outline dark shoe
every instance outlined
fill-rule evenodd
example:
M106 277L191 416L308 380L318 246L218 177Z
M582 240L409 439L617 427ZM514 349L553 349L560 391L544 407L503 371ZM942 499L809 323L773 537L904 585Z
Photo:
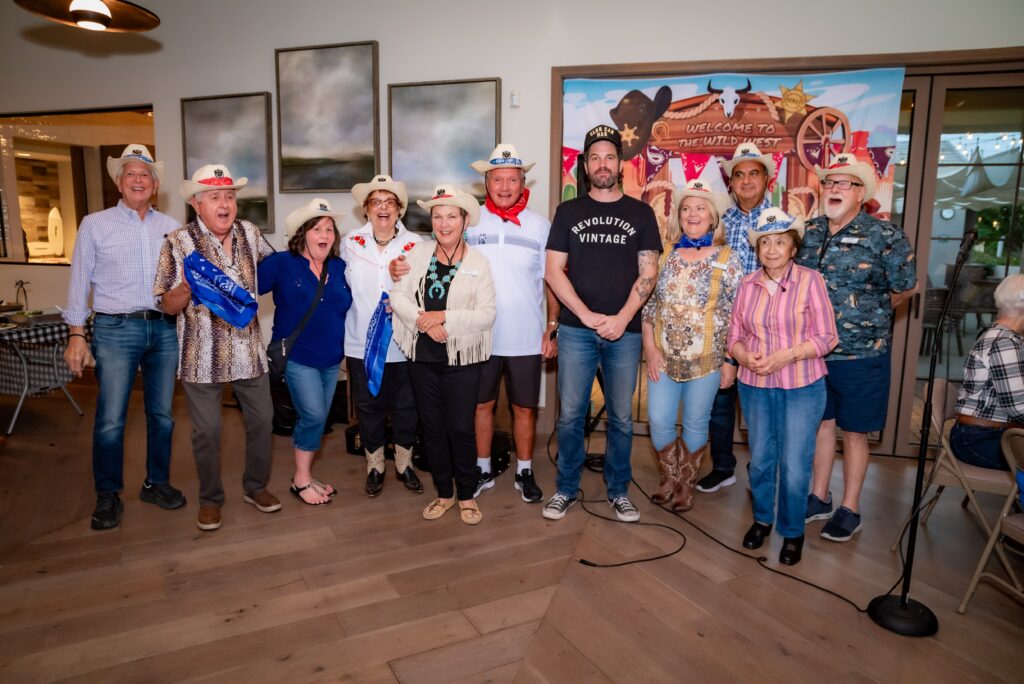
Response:
M779 563L791 566L797 564L801 559L804 540L804 535L792 538L785 537L779 556Z
M745 535L743 539L743 547L749 549L758 549L763 545L764 541L770 534L773 526L757 522L754 522Z
M396 473L396 478L410 491L417 493L423 493L424 488L422 483L411 466L406 468L404 472Z
M697 490L704 493L713 493L724 487L728 487L736 483L736 478L733 472L729 471L712 470L709 474L697 482L696 487Z
M266 513L272 513L280 510L282 506L280 502L276 497L265 490L261 491L252 495L244 494L242 500L253 505L261 512Z
M812 493L808 495L807 504L807 509L805 519L805 523L809 523L818 520L825 520L831 518L833 514L831 493L829 491L827 501L823 501Z
M154 504L163 509L168 510L173 510L182 507L186 505L186 500L181 491L169 485L169 483L149 483L147 480L143 485L140 492L140 500L149 503Z
M308 501L300 495L303 491L312 489L315 492L319 492L319 488L315 487L314 483L312 482L301 487L298 486L293 483L289 488L289 492L304 504L314 506L320 506L330 504L332 500L328 494L322 494L328 498L320 502L314 502Z
M630 500L627 496L619 496L609 501L609 506L613 508L619 520L625 522L635 522L639 520L640 515L634 504Z
M542 510L542 514L544 518L555 520L564 518L569 507L577 502L577 498L568 496L561 493L557 493L551 497Z
M215 505L202 505L199 510L196 523L198 528L204 531L212 531L220 528L221 524L221 516L220 507Z
M102 492L97 495L97 504L91 519L91 526L93 530L103 530L112 529L118 527L123 511L123 505L117 492Z
M375 497L382 491L384 479L384 473L373 468L369 470L367 475L364 489L368 497Z
M821 531L821 536L826 539L837 542L845 542L850 540L861 528L861 516L858 514L841 505Z
M514 488L521 493L521 497L524 502L531 503L540 503L544 495L542 491L535 481L532 469L527 468L515 475Z
M484 472L478 466L477 473L478 480L476 489L473 498L477 498L483 491L494 486L494 477L492 472Z

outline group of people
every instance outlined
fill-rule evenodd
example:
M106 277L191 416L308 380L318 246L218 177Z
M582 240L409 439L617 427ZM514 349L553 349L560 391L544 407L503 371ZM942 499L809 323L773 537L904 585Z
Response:
M630 499L633 400L641 357L645 359L651 437L661 474L654 502L688 511L696 491L710 493L736 482L732 445L738 395L750 433L753 520L743 546L758 549L776 524L784 538L780 562L800 561L806 522L828 518L821 536L843 542L860 530L859 496L867 466L867 435L885 426L892 312L916 288L915 255L901 230L862 211L875 189L875 170L849 153L835 155L826 168L818 168L824 214L806 223L771 205L769 187L776 172L773 158L745 142L725 164L730 193L697 179L675 191L665 245L653 209L621 192L622 141L617 129L599 125L587 133L577 166L579 197L560 204L551 223L528 207L527 164L512 145L502 144L472 168L484 177L486 204L447 182L417 203L429 213L434 240L425 240L401 224L409 203L405 185L382 174L351 189L362 227L341 236L338 211L316 198L287 217L288 249L275 253L255 225L237 218L236 192L247 183L222 165L203 166L180 189L197 216L183 227L151 206L164 169L142 145L131 145L107 166L123 197L116 207L86 217L78 233L66 319L72 330L65 359L79 373L88 357L85 322L94 311L92 343L99 387L93 449L97 504L92 527L115 528L120 521L125 414L135 371L142 367L147 423L147 476L139 498L168 509L185 505L184 495L169 484L174 374L182 381L192 421L192 445L199 476L199 529L218 529L224 497L219 462L222 392L231 384L243 413L247 437L242 498L267 513L282 507L268 489L272 408L267 358L256 312L255 294L274 293L272 361L280 361L299 418L293 436L295 467L290 492L306 505L325 506L338 491L311 473L344 356L352 385L367 470L365 494L376 497L385 485L385 446L393 442L395 475L411 493L424 491L411 460L418 429L437 496L422 510L426 519L438 519L457 504L462 522L475 525L484 518L476 497L495 484L490 462L494 415L502 378L511 403L516 458L514 487L529 504L544 500L531 463L543 360L558 356L558 452L555 491L541 508L544 518L560 520L578 498L592 388L600 368L608 425L604 476L608 503L620 521L636 521L640 514ZM829 489L837 426L844 432L844 493L835 512ZM697 480L705 452L711 453L712 472ZM682 436L675 430L682 405Z

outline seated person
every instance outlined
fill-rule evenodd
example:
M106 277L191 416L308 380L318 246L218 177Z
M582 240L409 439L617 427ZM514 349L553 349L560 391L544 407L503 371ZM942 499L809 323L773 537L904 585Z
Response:
M994 291L998 314L993 323L980 334L965 362L963 384L959 391L955 408L956 422L950 436L950 444L954 455L960 460L969 464L992 469L1008 469L1001 451L1000 441L1003 431L1011 427L1024 427L1024 293L1024 273L1006 277Z

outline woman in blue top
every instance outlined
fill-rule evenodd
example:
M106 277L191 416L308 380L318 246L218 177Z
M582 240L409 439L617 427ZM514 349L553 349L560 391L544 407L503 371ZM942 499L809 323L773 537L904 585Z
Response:
M286 228L289 235L288 250L276 253L263 260L258 266L258 287L261 295L272 291L275 307L272 340L285 340L298 326L313 302L323 270L327 270L327 278L317 308L295 341L287 360L285 377L298 418L293 434L296 466L290 492L306 504L321 505L328 503L336 492L333 487L312 478L311 467L315 451L319 449L327 415L334 395L340 363L343 357L345 316L352 302L351 292L345 278L345 264L339 256L340 235L336 223L344 214L332 211L326 200L317 198L291 213L286 220Z

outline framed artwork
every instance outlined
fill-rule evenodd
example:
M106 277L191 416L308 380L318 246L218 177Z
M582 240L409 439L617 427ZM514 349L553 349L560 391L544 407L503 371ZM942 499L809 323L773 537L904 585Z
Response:
M185 175L189 179L194 172L204 165L217 163L226 165L235 178L247 177L249 183L237 193L238 217L250 221L267 233L274 233L272 145L271 140L271 114L270 93L262 92L244 94L182 99L182 134ZM190 206L187 217L192 220L194 213Z
M428 197L436 185L443 182L451 182L472 193L482 202L485 192L482 177L469 167L474 160L486 159L500 140L501 81L497 78L471 80L393 84L389 85L388 108L389 167L392 177L405 183L409 191L410 205L403 222L410 230L430 232L430 218L413 200Z
M278 99L278 132L281 192L345 192L357 183L369 180L379 169L378 42L365 42L281 49L275 50Z

